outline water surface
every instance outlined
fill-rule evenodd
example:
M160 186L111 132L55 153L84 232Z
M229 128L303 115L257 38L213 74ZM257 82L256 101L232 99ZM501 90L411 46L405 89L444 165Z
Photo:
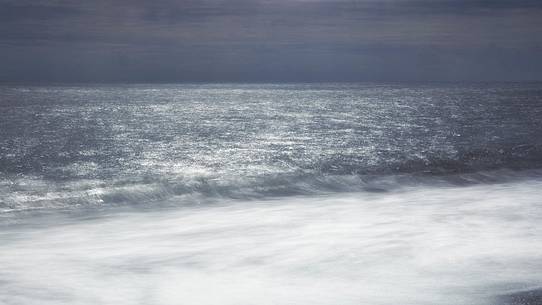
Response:
M542 287L541 193L542 181L542 84L256 84L29 86L0 86L0 304L454 304L516 304L516 295Z

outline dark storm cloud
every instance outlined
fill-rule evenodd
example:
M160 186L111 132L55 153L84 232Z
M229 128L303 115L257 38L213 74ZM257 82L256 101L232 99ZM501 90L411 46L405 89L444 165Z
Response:
M369 0L354 1L338 0L167 0L149 1L137 0L95 1L69 0L0 0L0 80L73 81L228 81L405 80L501 80L542 79L542 64L538 55L542 48L542 2L530 0Z

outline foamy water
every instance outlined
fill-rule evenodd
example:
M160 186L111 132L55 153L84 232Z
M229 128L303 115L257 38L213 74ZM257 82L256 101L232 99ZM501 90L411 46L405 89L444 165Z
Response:
M0 236L0 303L8 305L21 304L236 304L477 304L498 304L498 295L542 286L542 191L542 181L534 180L528 182L453 188L419 188L385 194L358 193L313 197L292 197L274 200L250 201L230 201L212 204L141 211L104 211L81 215L59 214L33 218L32 224L21 224L4 227Z

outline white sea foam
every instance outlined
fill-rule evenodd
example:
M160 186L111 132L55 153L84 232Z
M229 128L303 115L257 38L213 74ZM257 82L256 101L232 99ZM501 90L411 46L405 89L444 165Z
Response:
M542 181L531 180L515 183L439 188L419 188L388 193L361 193L306 197L292 197L262 201L229 201L218 204L140 211L112 211L71 214L23 219L24 225L5 225L0 233L0 304L181 304L185 305L302 304L417 304L441 304L445 305L492 304L498 295L542 286L542 191Z

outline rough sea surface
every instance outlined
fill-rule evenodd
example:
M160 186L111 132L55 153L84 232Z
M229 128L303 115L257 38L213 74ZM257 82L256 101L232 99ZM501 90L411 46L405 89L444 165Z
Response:
M251 305L255 304L398 305L542 305L542 83L490 84L246 84L29 86L25 85L0 85L0 304L116 304Z

